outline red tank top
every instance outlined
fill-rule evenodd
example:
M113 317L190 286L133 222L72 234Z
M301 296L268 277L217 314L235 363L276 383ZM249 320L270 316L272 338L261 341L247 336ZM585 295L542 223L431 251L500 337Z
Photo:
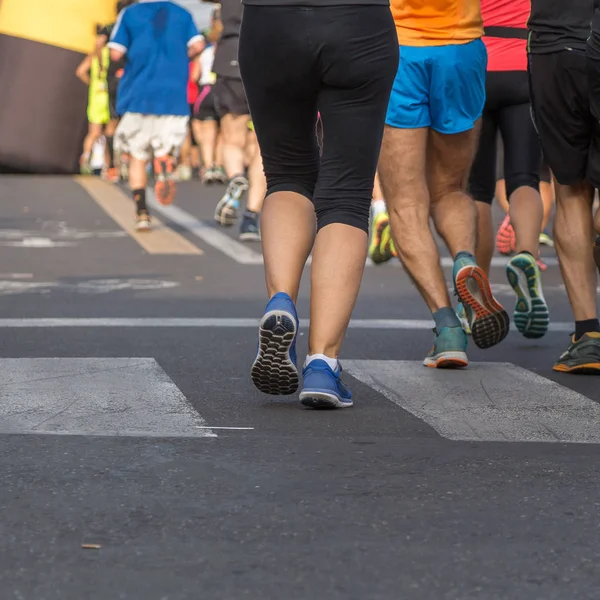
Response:
M527 22L530 11L530 0L481 0L482 15L484 23L485 35L483 39L488 52L488 71L527 71Z
M192 81L191 74L192 76L192 71L194 66L193 61L189 63L189 75L187 89L187 96L188 104L194 104L199 94L199 88L197 82Z

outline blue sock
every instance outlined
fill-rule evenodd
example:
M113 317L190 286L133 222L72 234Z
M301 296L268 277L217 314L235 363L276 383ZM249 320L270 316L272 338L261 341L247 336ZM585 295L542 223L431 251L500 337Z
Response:
M462 258L467 258L473 261L474 262L476 262L475 257L474 255L468 252L464 251L459 251L453 260L457 261Z
M446 307L437 311L432 315L434 319L435 323L436 331L440 332L442 328L447 327L461 327L461 323L453 309L450 307Z

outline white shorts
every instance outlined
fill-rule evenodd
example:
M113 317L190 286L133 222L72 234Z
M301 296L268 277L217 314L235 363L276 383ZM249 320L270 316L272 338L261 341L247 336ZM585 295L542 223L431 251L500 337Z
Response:
M114 138L115 150L122 153L128 153L140 160L149 160L152 154L156 157L163 157L173 153L177 153L184 142L188 132L188 126L189 116L168 116L146 115L138 113L125 113L116 130Z

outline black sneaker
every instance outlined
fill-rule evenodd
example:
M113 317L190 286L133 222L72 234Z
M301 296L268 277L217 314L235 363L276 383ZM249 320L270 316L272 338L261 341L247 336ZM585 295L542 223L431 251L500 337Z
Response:
M594 246L594 259L598 269L598 270L600 274L600 236L598 236L595 241Z
M246 212L243 217L240 229L239 238L242 241L260 241L259 214Z
M593 374L600 375L600 333L594 332L590 332L585 334L578 340L573 336L570 346L561 356L553 367L554 371L566 373L587 374Z

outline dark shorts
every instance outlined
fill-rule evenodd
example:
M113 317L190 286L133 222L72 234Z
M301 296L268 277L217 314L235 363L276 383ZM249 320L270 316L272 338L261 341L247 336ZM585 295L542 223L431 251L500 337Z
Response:
M214 91L213 86L207 85L201 87L199 95L194 105L193 109L192 118L201 121L219 121L219 115L217 111Z
M215 97L215 106L219 119L228 114L237 115L249 115L249 109L242 81L238 79L223 77L218 77L212 91Z
M540 178L541 150L539 140L531 118L527 71L488 72L486 84L486 101L482 117L482 123L478 151L469 177L469 190L474 199L481 202L491 203L495 195L495 186L499 175L497 157L497 139L499 134L502 141L502 176L505 180L508 198L518 188L526 186L538 190Z
M573 185L587 180L596 188L600 187L600 125L592 114L589 95L590 89L587 58L584 52L566 50L550 54L529 54L529 78L534 122L540 138L545 159L559 183L563 185Z

